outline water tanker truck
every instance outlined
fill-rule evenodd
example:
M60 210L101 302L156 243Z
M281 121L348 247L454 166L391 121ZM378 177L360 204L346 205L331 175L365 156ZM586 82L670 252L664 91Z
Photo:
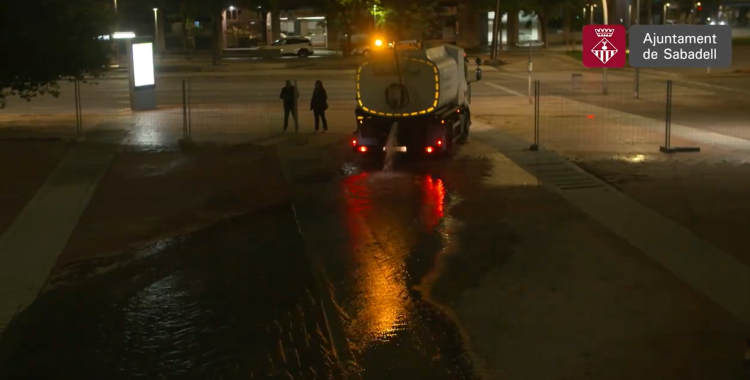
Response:
M482 73L479 67L474 70L469 70L469 62L463 49L449 44L426 49L389 49L369 55L366 61L358 68L356 76L356 116L358 129L352 142L353 148L360 153L381 152L388 150L433 155L450 153L455 143L467 139L471 123L470 102L471 82L481 80ZM477 58L476 62L479 66L482 62Z

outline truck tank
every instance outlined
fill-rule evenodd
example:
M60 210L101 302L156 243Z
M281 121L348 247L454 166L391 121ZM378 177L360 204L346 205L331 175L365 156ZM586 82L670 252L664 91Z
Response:
M461 105L465 103L467 90L464 55L463 50L457 47L444 45L424 50L395 51L391 49L372 55L358 68L356 80L356 91L358 106L361 110L374 115L394 117L405 117L429 114L448 105Z

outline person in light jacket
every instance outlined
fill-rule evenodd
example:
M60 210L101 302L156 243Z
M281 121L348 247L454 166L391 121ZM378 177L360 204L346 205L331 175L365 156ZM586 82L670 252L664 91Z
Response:
M318 80L315 83L315 89L314 89L311 101L310 108L313 112L315 120L315 134L319 131L320 122L322 121L323 132L326 132L328 128L327 123L325 112L328 108L327 99L327 94L325 89L323 86L322 81Z
M284 121L283 130L284 132L288 129L288 124L290 113L294 119L295 125L295 131L297 128L297 117L295 108L295 104L299 95L298 89L294 86L290 80L287 80L285 85L282 89L280 94L280 98L283 102L284 112Z

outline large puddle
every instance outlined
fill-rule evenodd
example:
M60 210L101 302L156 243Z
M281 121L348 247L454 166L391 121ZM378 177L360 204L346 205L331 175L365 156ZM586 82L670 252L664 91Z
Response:
M305 378L325 379L336 377L335 361L330 352L325 321L320 310L300 237L293 233L296 229L290 207L286 205L249 217L240 217L167 244L159 244L125 256L69 269L70 284L62 284L42 294L34 304L13 321L0 342L0 379L202 379Z
M0 341L0 379L261 379L340 379L339 364L332 353L330 338L303 243L290 204L253 214L228 220L203 231L153 244L118 257L90 261L57 269L51 289L41 294L35 303L14 320ZM350 174L341 184L345 194L341 216L351 244L325 267L332 291L340 316L328 314L343 321L346 339L360 374L364 379L476 379L455 323L438 307L424 299L423 280L434 268L440 256L452 247L456 226L449 210L459 202L449 183L426 168L415 170L391 165L388 171L341 170Z
M339 304L345 317L345 327L351 348L364 370L362 374L365 379L397 378L402 379L428 378L433 379L474 379L473 370L455 323L439 308L424 299L420 286L424 277L434 268L437 257L449 248L452 219L448 211L456 202L445 182L439 177L402 171L392 162L386 161L384 171L366 172L348 177L344 182L347 206L347 221L352 239L352 258L344 289L339 289Z

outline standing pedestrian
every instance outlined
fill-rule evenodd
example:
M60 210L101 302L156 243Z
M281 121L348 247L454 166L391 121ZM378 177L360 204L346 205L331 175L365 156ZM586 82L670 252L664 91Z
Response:
M315 86L312 97L310 108L313 112L315 121L315 132L317 133L319 129L320 122L322 121L323 128L323 132L327 132L327 121L326 117L325 112L328 108L327 99L327 94L325 89L323 86L322 81L318 80L315 82Z
M295 131L297 131L297 117L295 104L299 96L299 93L297 89L290 80L286 80L285 86L281 89L280 98L283 102L284 112L284 122L283 129L284 133L287 130L289 118L291 113L295 123Z

